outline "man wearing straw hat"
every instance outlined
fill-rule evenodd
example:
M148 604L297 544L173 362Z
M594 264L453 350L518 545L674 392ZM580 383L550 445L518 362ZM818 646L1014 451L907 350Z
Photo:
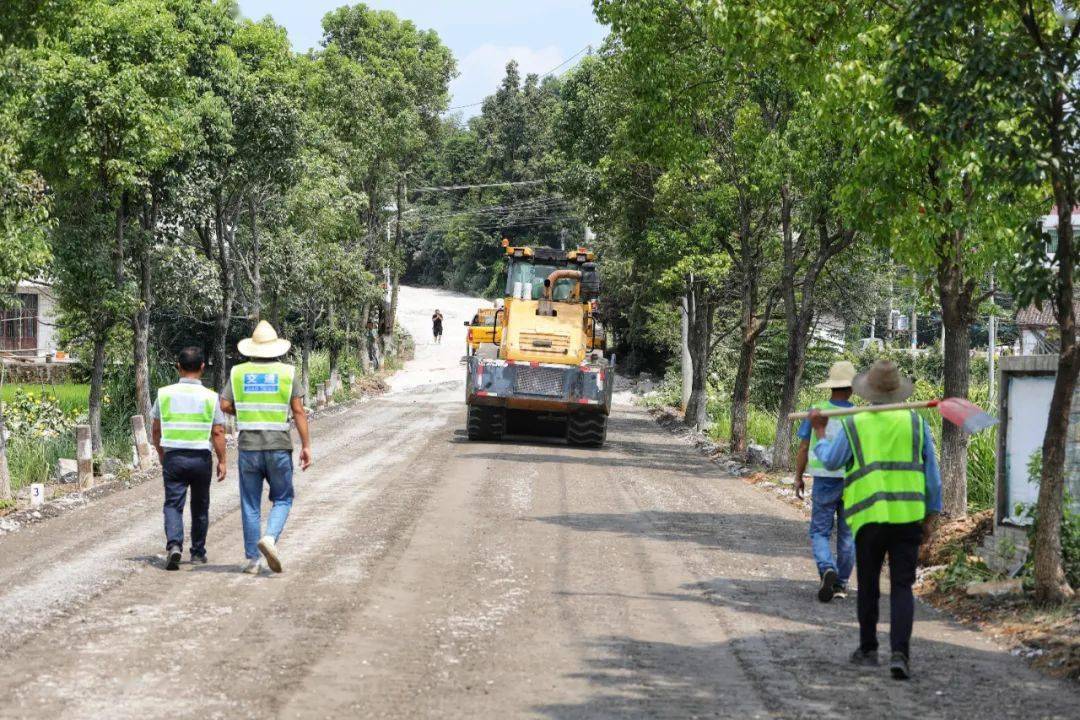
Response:
M310 466L312 459L307 420L303 403L304 393L300 383L295 382L295 367L280 361L292 344L279 336L267 321L259 321L251 337L238 342L238 350L250 360L234 366L220 399L223 411L236 416L239 432L239 483L246 564L244 572L258 575L261 566L260 552L272 572L282 572L282 563L277 544L293 503L293 445L289 422L290 411L301 441L300 466L303 471ZM269 486L269 498L272 504L264 533L260 524L263 481Z
M797 432L800 443L796 459L795 488L796 496L801 498L804 488L804 476L808 468L812 479L812 509L809 530L812 551L819 573L820 585L817 596L820 602L828 602L835 596L846 597L846 587L854 565L855 549L852 534L843 517L842 497L844 472L843 468L827 469L812 451L819 441L813 433L809 421L804 419ZM821 410L851 407L852 381L856 374L854 366L848 361L839 361L832 365L826 380L817 384L814 388L830 390L830 399L812 406ZM826 439L833 439L843 431L839 418L828 421L825 434ZM830 543L834 522L836 526L836 553L834 557Z
M814 452L827 469L845 468L844 517L855 537L858 586L858 614L861 642L850 658L853 663L864 666L878 665L878 641L876 631L880 591L879 579L885 556L889 557L891 674L896 679L910 678L909 656L914 610L913 586L919 546L924 536L924 525L930 525L942 507L940 473L928 424L914 410L902 409L853 414L842 418L843 433L830 440L825 437L829 419L816 408L810 412L810 422L819 441ZM853 392L876 405L902 402L912 394L913 386L891 361L878 360L869 370L853 378Z

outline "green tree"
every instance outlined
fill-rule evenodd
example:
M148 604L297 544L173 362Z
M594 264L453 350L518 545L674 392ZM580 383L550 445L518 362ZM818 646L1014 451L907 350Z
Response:
M1068 415L1080 367L1075 311L1076 254L1071 213L1080 203L1077 197L1080 173L1080 128L1075 116L1080 90L1076 80L1080 65L1080 9L1075 2L1018 2L1002 0L979 2L952 0L940 3L914 2L906 18L902 47L907 70L901 81L910 83L912 102L925 114L932 114L952 137L972 134L985 146L988 159L980 170L1006 184L1032 189L1039 199L1054 204L1058 219L1056 243L1050 256L1040 234L1031 232L1019 255L1020 267L1007 273L1020 302L1050 302L1057 317L1061 344L1056 380L1043 447L1043 464L1040 482L1035 594L1042 601L1057 601L1072 594L1062 571L1060 541ZM1030 227L1039 210L1028 209L1028 218L1014 218L1012 228Z
M34 104L31 110L35 152L50 183L64 199L66 213L100 229L105 216L112 217L111 232L86 236L83 228L64 227L55 237L60 294L70 316L89 332L93 350L89 415L95 451L101 449L101 405L106 343L115 324L136 312L127 266L129 240L126 233L131 213L153 174L166 165L181 143L180 105L185 89L184 75L175 70L185 66L192 38L176 29L175 16L156 0L96 1L80 6L63 35L41 51L34 69ZM83 257L70 243L108 244L107 250L87 247ZM88 259L108 262L108 274L86 263Z
M449 81L456 72L454 58L434 31L418 29L411 21L401 19L393 13L358 4L334 10L323 18L325 50L320 53L328 78L324 97L330 99L331 117L346 158L354 191L362 191L369 201L363 210L368 269L390 275L389 301L379 305L381 334L387 344L391 340L396 312L399 279L403 269L402 246L402 219L409 174L439 128L439 115L447 106ZM396 208L394 230L383 239L384 207Z
M922 95L911 72L911 44L904 44L904 15L885 9L878 13L830 70L826 91L830 114L836 119L857 158L841 197L845 211L855 225L890 251L893 259L932 279L944 322L945 395L966 398L969 390L970 328L988 291L984 286L995 264L1007 265L1018 248L1014 222L1031 209L1022 193L986 172L987 150L968 119L953 127L945 114L922 102ZM967 437L955 426L945 425L941 446L945 512L957 516L967 513ZM945 61L935 58L935 73Z

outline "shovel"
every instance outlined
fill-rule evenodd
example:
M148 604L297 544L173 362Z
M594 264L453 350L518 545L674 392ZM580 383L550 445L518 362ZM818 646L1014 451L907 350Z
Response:
M963 398L944 398L946 399L913 402L909 402L842 408L820 411L820 415L824 417L846 416L866 412L880 412L894 410L936 408L944 419L957 426L966 434L974 434L997 424L998 420L984 411L976 405ZM809 412L799 412L787 415L789 420L800 420L809 418Z

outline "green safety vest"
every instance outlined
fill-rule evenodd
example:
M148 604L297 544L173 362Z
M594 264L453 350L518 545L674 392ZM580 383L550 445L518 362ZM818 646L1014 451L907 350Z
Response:
M853 415L845 418L842 424L852 450L853 460L846 473L843 494L844 516L854 536L867 523L903 524L922 520L925 516L926 482L923 460L924 424L915 411L896 410Z
M202 386L191 383L177 383L159 389L157 397L160 415L161 435L161 445L166 448L206 450L210 449L210 439L218 397L216 393Z
M809 474L813 477L820 477L841 478L845 476L844 467L833 470L828 470L814 452L815 447L820 441L814 431L811 432L807 467ZM843 431L839 418L829 418L824 439L832 441ZM830 401L815 403L812 407L821 410L837 409L838 407Z
M254 363L248 362L233 366L231 373L231 383L238 427L240 431L255 430L288 431L290 427L288 421L295 367L284 363Z

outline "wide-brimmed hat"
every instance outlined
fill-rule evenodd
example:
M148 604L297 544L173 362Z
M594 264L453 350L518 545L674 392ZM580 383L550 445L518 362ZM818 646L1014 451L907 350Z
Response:
M892 361L884 360L877 360L870 369L856 376L853 381L852 386L855 394L873 403L890 403L901 402L910 397L914 388L911 380L902 376L897 367Z
M820 389L847 388L852 387L853 380L856 375L856 370L853 364L848 361L839 361L832 364L829 370L828 378L824 381L813 386Z
M241 340L237 346L240 353L248 357L259 358L276 358L285 354L291 347L290 341L278 337L277 332L267 321L263 320L257 324L251 337Z

